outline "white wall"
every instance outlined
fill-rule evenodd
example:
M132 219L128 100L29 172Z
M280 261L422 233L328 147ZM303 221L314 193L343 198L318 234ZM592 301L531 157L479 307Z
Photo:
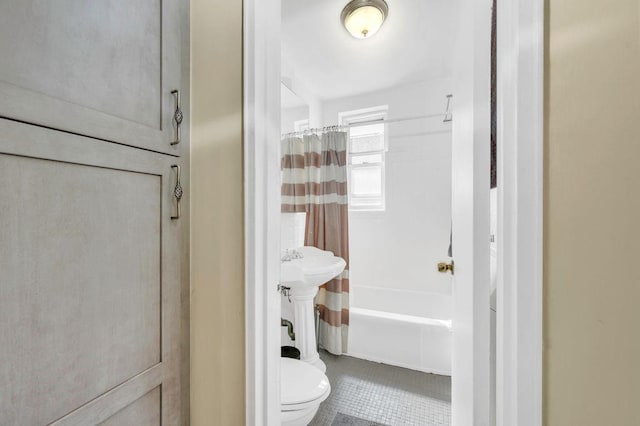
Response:
M281 133L283 134L293 132L295 131L294 125L296 121L304 120L309 119L309 108L305 106L283 109L282 108L281 115Z
M430 293L451 294L450 276L437 273L436 263L447 259L450 232L451 208L451 136L449 124L443 124L440 118L389 124L387 128L389 149L386 156L386 210L382 212L351 211L350 216L350 280L353 306L419 316L429 316L429 312L422 311L420 299L428 298ZM336 124L340 112L388 104L388 119L445 112L446 94L450 93L451 83L443 80L326 102L323 109L324 125Z
M281 213L281 249L283 250L300 247L304 245L304 238L306 217L306 213Z
M283 85L308 106L308 116L311 128L320 127L322 120L322 103L320 98L314 91L306 75L302 74L298 71L296 61L289 60L289 55L284 46L282 46L281 59L281 84Z

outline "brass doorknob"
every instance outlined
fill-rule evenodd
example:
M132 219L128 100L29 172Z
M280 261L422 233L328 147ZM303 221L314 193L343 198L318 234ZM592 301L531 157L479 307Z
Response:
M450 264L443 262L438 263L438 270L440 273L444 273L451 272L452 276L454 273L454 261L450 261L452 262Z

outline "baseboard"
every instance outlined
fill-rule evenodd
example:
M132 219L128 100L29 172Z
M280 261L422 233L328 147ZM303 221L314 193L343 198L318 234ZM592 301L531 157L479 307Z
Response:
M418 371L429 374L441 375L446 376L451 376L451 371L443 371L431 369L422 369L415 366L407 365L400 363L369 356L350 352L344 355L354 358L360 359L373 362L399 367L411 370Z

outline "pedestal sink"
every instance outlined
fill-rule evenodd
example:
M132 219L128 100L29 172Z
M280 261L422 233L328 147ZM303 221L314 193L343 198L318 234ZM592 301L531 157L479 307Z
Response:
M320 286L339 275L345 269L346 263L342 258L334 256L332 252L319 250L313 247L301 247L291 252L303 257L286 256L281 264L281 285L290 288L290 296L294 306L294 322L296 334L295 346L301 351L301 360L316 366L324 372L326 368L325 364L320 360L317 350L314 322L314 299Z

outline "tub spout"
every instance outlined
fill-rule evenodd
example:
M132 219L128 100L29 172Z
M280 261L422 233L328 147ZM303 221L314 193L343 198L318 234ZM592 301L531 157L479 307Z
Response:
M283 318L281 318L281 326L285 327L286 325L289 338L293 341L295 341L295 334L292 322Z

